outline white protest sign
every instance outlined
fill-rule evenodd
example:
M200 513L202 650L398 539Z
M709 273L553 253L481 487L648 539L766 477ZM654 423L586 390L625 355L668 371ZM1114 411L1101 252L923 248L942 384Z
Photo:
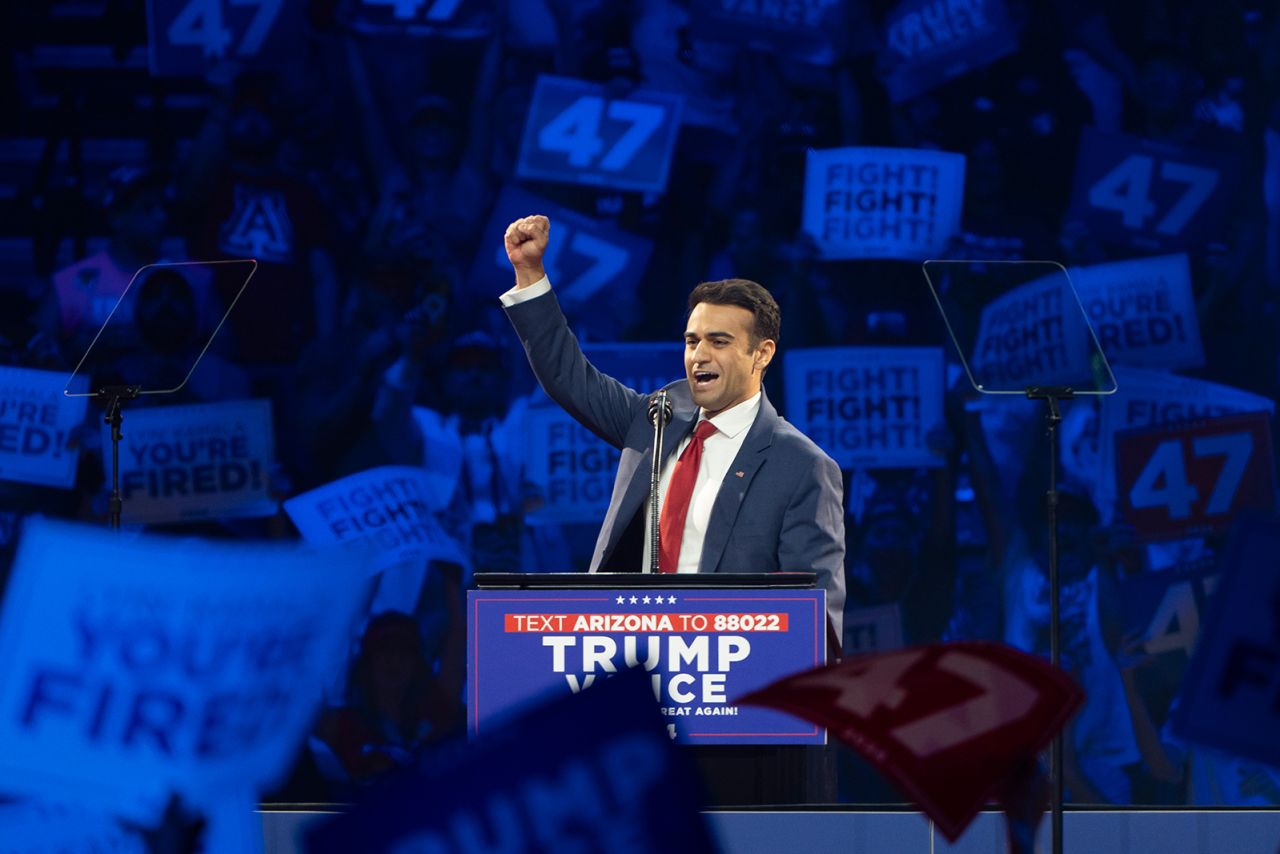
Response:
M1115 436L1118 431L1134 427L1152 426L1207 419L1239 412L1274 412L1275 404L1271 399L1239 389L1202 380L1134 367L1118 366L1114 371L1118 386L1116 394L1102 398L1098 427L1100 501L1104 519L1109 519L1114 506L1116 495Z
M1204 359L1187 255L1175 254L1073 268L1070 274L1081 302L1094 328L1103 352L1111 364L1123 364L1171 369L1203 367Z
M423 469L406 466L383 466L348 476L287 500L284 504L285 510L307 542L320 546L337 545L371 551L376 555L371 568L376 572L400 565L421 565L432 559L442 559L466 565L467 561L457 542L442 529L430 509L440 503L431 495L434 483Z
M353 633L367 575L348 557L276 545L238 545L154 536L127 537L104 530L34 518L26 527L0 614L0 660L6 663L0 688L0 791L57 798L151 823L173 793L196 810L215 809L237 791L245 800L276 784L288 768L312 720L324 681L341 666Z
M833 457L842 468L888 468L944 465L945 459L930 450L925 439L930 429L943 423L943 355L940 348L851 347L789 350L784 357L788 419Z
M1053 272L1011 289L993 300L983 310L970 362L978 388L989 391L1021 391L1031 386L1065 385L1092 389L1091 358L1096 352L1082 311L1072 292L1070 281L1062 269Z
M959 230L963 197L965 158L960 154L929 150L851 147L808 151L805 181L803 229L815 238L825 259L885 258L921 261L941 253L950 238Z
M269 494L268 474L275 458L271 403L265 399L163 407L143 407L125 412L119 458L121 491L124 502L123 520L127 523L163 523L197 519L272 516L279 507ZM104 424L103 449L105 471L111 471L111 444L108 429Z
M84 422L87 402L85 397L66 397L62 392L68 385L65 375L55 372L0 366L0 479L52 487L69 488L74 485L78 456L77 449L68 447L73 431ZM71 384L72 392L83 393L88 385L84 377L77 377Z

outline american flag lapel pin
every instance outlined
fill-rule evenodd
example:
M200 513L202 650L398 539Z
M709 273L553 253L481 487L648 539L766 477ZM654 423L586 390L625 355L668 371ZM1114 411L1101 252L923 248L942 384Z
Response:
M739 478L743 478L745 475L745 471L735 471L735 476Z

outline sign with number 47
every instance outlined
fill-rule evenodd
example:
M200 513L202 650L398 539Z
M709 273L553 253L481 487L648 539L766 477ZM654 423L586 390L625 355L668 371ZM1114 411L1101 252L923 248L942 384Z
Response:
M242 62L280 53L272 43L277 35L298 28L283 25L285 8L292 7L295 12L299 4L294 0L147 0L151 73L157 76L201 75L216 61L234 59Z
M518 177L661 193L665 188L678 126L682 100L678 95L642 90L631 91L622 98L610 97L602 85L574 79L540 75L527 116L517 169Z
M1225 529L1238 511L1248 508L1267 509L1274 503L1274 474L1268 413L1249 413L1190 423L1122 432L1116 434L1117 481L1121 512L1139 536L1149 538L1170 537Z
M1196 246L1217 236L1236 174L1228 161L1214 153L1164 144L1121 134L1107 134L1086 128L1081 138L1073 190L1072 215L1093 229L1135 247L1151 250Z

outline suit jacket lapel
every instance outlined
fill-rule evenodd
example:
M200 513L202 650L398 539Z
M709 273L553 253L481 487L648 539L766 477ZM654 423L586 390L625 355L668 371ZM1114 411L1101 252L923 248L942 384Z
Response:
M767 458L778 416L767 397L762 394L760 410L720 487L708 521L699 568L700 572L716 572L742 504L752 480Z

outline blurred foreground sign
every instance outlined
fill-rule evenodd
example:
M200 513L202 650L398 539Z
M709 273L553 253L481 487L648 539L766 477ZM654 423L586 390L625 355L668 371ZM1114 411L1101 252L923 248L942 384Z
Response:
M0 615L0 657L6 673L0 688L0 791L50 797L148 821L158 816L171 792L201 809L214 806L236 791L251 798L278 781L293 759L319 701L322 682L342 663L366 576L352 561L283 547L244 546L161 538L129 538L103 530L36 519L26 525Z
M148 850L140 836L130 831L108 814L63 805L28 801L17 801L0 805L0 850L7 854L71 854L78 851L87 854L147 854Z
M1187 740L1280 768L1280 675L1280 523L1274 516L1245 519L1235 530L1224 559L1222 579L1211 606L1210 614L1183 686L1182 698L1174 714L1174 731Z
M1083 701L1083 693L1067 674L1039 658L1002 645L983 642L964 642L915 647L893 652L861 656L786 678L739 700L743 703L770 706L815 722L858 751L919 805L952 842L956 839L984 804L1001 793L1010 778L1050 741Z
M698 811L700 804L693 773L671 744L643 674L632 671L613 677L579 694L564 696L509 720L477 742L431 755L416 769L373 790L347 814L322 823L309 833L306 846L314 854L345 854L349 852L457 852L491 850L518 852L604 851L708 853L716 849Z

